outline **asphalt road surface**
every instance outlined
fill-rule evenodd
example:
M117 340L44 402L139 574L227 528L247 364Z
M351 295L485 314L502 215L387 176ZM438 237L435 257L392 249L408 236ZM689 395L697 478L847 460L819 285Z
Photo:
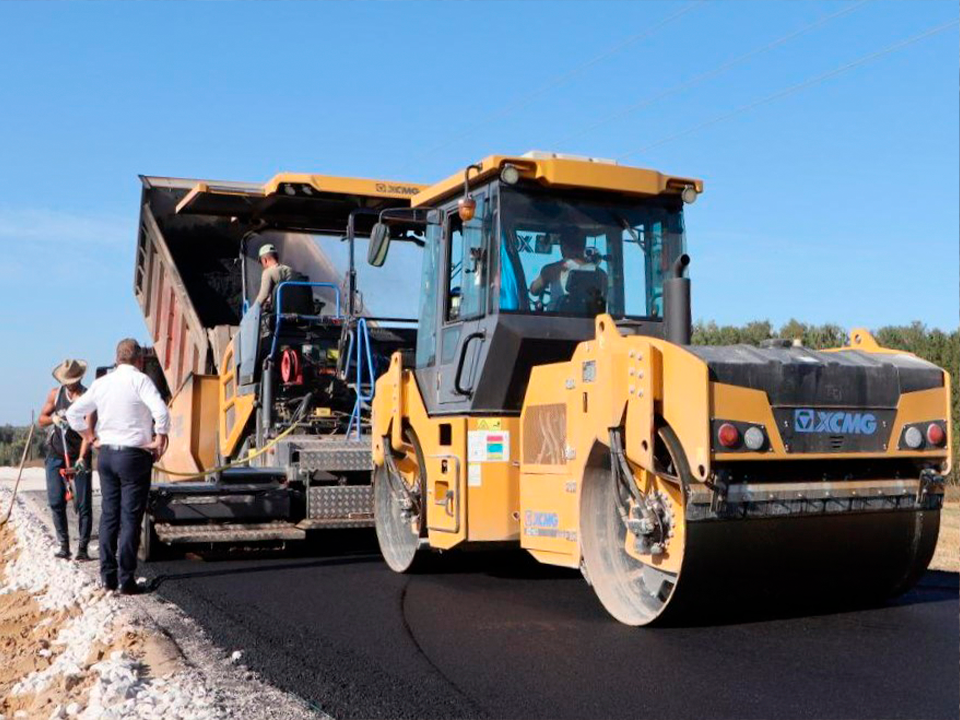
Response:
M960 592L956 575L929 572L915 591L882 606L866 608L754 608L696 626L633 629L620 625L608 617L579 573L540 566L521 553L445 557L424 573L403 576L392 573L379 558L371 533L326 536L328 549L153 563L143 568L159 594L192 615L219 646L243 652L242 661L273 683L337 718L957 718L960 713Z

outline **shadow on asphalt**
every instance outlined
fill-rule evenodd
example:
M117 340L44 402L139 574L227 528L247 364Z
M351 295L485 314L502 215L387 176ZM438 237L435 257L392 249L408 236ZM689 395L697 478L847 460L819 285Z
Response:
M681 614L669 615L657 624L662 627L698 627L734 625L840 614L937 602L960 602L960 574L929 570L914 588L900 596L881 600L863 597L804 596L784 595L769 591L740 594L720 604L713 594L706 603L697 602L682 609ZM194 550L188 558L193 562L159 563L143 567L150 576L149 590L156 590L166 582L309 568L382 563L374 533L366 530L351 531L329 531L312 534L307 542L281 547L251 547L222 550ZM422 578L475 575L509 581L558 581L585 582L578 570L541 564L525 551L505 547L494 549L459 549L442 553L426 553L408 576Z
M331 567L364 563L383 562L379 555L356 556L318 559L313 561L282 563L274 563L262 565L245 564L238 566L234 565L228 568L208 569L184 572L158 572L147 582L147 589L152 592L162 586L165 582L198 579L204 579L214 577L236 575L322 567Z

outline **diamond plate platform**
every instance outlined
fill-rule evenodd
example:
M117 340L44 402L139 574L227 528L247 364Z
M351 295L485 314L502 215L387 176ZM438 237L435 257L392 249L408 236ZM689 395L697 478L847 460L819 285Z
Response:
M355 486L316 486L308 488L307 521L321 521L328 522L327 526L333 526L328 521L334 520L353 521L367 521L372 524L373 512L373 496L372 487L368 485L359 485Z
M299 466L301 471L315 471L340 472L353 471L372 472L373 466L371 444L369 438L358 440L295 437L282 444L279 454L282 462L286 461L291 465Z

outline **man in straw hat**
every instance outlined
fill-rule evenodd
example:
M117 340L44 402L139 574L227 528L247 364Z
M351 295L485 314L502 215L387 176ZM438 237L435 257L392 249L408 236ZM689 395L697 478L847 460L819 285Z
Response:
M60 547L54 556L64 559L71 558L67 517L68 483L61 471L73 476L74 505L79 518L79 541L76 560L89 561L88 548L92 527L92 501L91 452L88 442L67 424L65 411L87 390L81 383L88 365L82 360L66 359L52 371L53 376L60 385L49 392L39 418L39 426L49 428L45 464L48 501L52 511L55 529ZM92 430L95 424L95 412L85 418L88 429Z

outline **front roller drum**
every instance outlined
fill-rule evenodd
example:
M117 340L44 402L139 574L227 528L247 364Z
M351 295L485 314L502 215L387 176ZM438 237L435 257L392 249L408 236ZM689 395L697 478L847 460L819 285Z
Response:
M633 541L619 515L616 483L609 468L598 464L586 469L581 500L581 541L585 574L606 610L620 622L636 626L667 618L698 622L748 612L753 615L779 611L785 607L837 607L851 603L876 602L908 590L924 572L932 556L939 530L939 511L918 509L742 519L720 519L686 522L683 507L673 509L667 554L642 556L627 552ZM659 431L661 457L667 465L662 472L689 486L694 481L678 440L668 427ZM640 471L638 477L646 493L666 497L672 481ZM685 492L669 495L685 505Z
M413 569L420 545L423 526L422 514L419 510L425 478L425 465L421 448L415 433L411 428L403 432L407 451L402 457L389 459L385 464L376 467L373 474L374 510L376 532L381 553L389 567L396 572L402 573ZM391 452L389 438L384 438L384 453Z

